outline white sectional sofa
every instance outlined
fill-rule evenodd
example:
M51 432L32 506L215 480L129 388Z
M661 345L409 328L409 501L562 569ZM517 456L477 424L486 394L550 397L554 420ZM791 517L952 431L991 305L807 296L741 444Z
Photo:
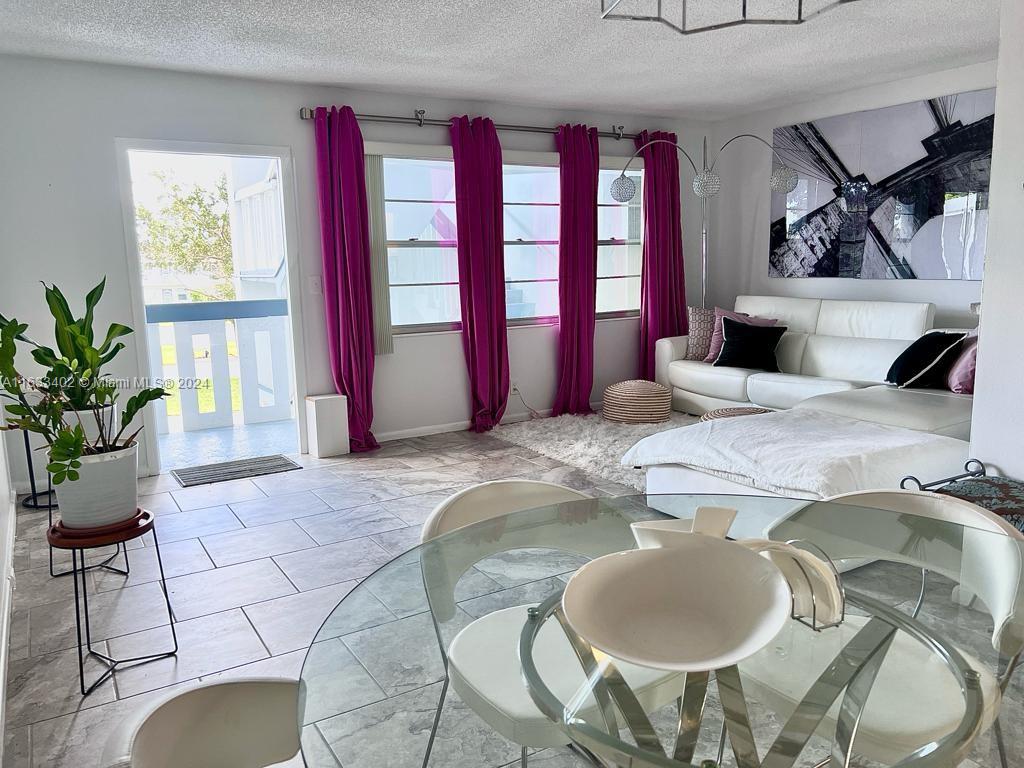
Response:
M674 409L696 415L720 407L757 406L773 409L812 408L852 418L969 440L973 397L939 390L900 390L883 383L892 361L913 341L933 327L934 305L927 303L827 300L764 296L738 296L734 310L757 316L775 318L788 328L777 349L778 374L686 360L687 336L660 339L656 347L656 380L672 389Z

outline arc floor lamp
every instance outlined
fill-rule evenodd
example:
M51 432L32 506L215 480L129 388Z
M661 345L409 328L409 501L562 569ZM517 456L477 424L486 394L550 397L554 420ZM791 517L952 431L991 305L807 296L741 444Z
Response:
M684 148L677 143L664 139L655 139L644 144L634 152L618 177L613 180L610 186L610 193L613 199L621 203L629 202L636 195L635 181L625 175L632 161L645 149L657 143L671 144L687 159L694 173L692 188L701 203L701 306L706 307L708 249L707 214L709 200L718 194L721 188L721 178L714 169L723 151L739 139L751 139L765 145L778 161L771 172L769 184L772 191L787 194L795 189L798 183L798 174L767 141L753 134L739 134L725 142L709 165L708 143L706 136L703 141L703 157L700 169Z

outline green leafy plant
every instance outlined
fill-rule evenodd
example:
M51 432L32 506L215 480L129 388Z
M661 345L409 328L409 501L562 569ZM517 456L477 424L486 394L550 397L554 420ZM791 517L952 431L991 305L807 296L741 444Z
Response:
M41 435L49 447L50 459L48 466L55 484L78 479L82 457L126 449L133 444L142 427L126 434L145 405L170 394L161 387L143 388L124 402L119 422L115 422L113 406L119 401L118 383L104 373L104 369L126 345L118 340L132 333L132 328L118 323L111 324L97 346L93 327L95 309L102 297L105 285L105 278L86 295L84 315L76 319L64 295L56 286L43 284L46 302L54 321L55 348L42 345L27 336L28 325L0 315L0 397L5 401L2 429L26 430ZM31 378L19 372L16 359L19 343L27 346L34 361L46 371L41 377ZM88 437L83 419L92 420L96 427L94 440Z

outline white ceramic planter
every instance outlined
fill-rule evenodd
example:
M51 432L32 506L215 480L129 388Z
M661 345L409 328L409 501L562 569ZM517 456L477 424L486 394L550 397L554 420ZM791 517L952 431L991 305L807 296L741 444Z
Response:
M129 447L115 452L82 457L78 481L67 480L55 487L61 519L66 527L77 528L103 526L129 519L135 514L138 504L137 481L137 442Z
M84 410L82 411L71 411L70 414L65 413L65 420L71 427L81 423L88 442L95 442L99 435L99 428L93 410ZM107 425L114 424L112 436L117 433L119 426L117 420L117 404L111 404L103 407L100 411Z

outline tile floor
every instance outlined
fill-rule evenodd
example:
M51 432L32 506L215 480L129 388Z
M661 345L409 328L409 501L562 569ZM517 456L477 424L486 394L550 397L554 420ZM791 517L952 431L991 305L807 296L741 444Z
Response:
M20 510L15 548L17 579L11 637L4 768L96 768L108 734L126 714L184 681L239 675L280 674L297 676L314 635L337 602L373 570L418 543L419 527L436 504L454 491L480 481L510 477L551 480L600 496L634 492L491 436L451 433L388 443L375 454L324 461L303 457L301 471L183 490L167 475L142 480L143 505L158 512L158 527L181 650L176 658L123 670L83 701L78 691L71 583L49 577L45 513ZM379 768L390 728L420 728L432 712L436 685L405 690L406 675L380 670L351 693L362 705L308 733L307 749L324 755L323 765L334 765L332 755L343 755L344 768ZM139 540L131 551L132 575L127 578L100 571L90 571L95 638L115 657L159 649L169 638L160 599L152 541ZM422 620L421 587L411 582L409 590L379 594L360 591L359 625L336 628L350 650L365 657L398 630ZM466 584L460 607L469 617L495 609L506 597L520 603L563 569L497 558ZM447 768L493 768L514 763L517 752L456 701L446 711L442 727L480 747L473 753L458 751L459 738L445 739L433 764ZM950 605L948 583L932 580L923 619L987 662L994 662L988 615ZM881 567L851 575L848 583L865 591L909 600L917 596L913 573ZM1002 712L1011 766L1024 764L1024 687L1018 674ZM970 768L999 766L992 737L983 736L964 765ZM565 750L544 750L530 760L541 768L577 768L580 764ZM701 753L707 754L719 729L703 728ZM756 735L777 730L769 715L761 715ZM670 725L671 711L655 719L658 728ZM67 567L69 558L57 555L57 567ZM301 758L287 768L302 768Z
M198 456L204 464L276 454L289 454L298 452L298 430L294 418L272 422L245 424L187 432L181 431L165 433L158 436L160 454L163 464L168 470L194 466Z
M158 529L180 646L178 657L123 670L84 700L78 691L73 598L70 580L48 575L47 513L19 509L15 553L16 582L7 693L7 726L4 768L91 768L97 766L107 735L126 712L179 683L219 675L298 674L309 642L330 611L361 578L417 543L421 524L434 505L453 492L476 482L509 477L547 479L598 495L619 495L632 491L490 436L454 433L390 442L375 454L330 460L297 457L304 469L265 477L183 489L167 474L140 481L141 505L158 512ZM151 539L132 543L130 577L99 571L89 572L94 636L116 657L161 648L170 640L159 592L156 562ZM395 617L381 605L382 616L366 615L370 624ZM70 557L56 552L56 567L68 567ZM555 754L536 764L556 768Z

